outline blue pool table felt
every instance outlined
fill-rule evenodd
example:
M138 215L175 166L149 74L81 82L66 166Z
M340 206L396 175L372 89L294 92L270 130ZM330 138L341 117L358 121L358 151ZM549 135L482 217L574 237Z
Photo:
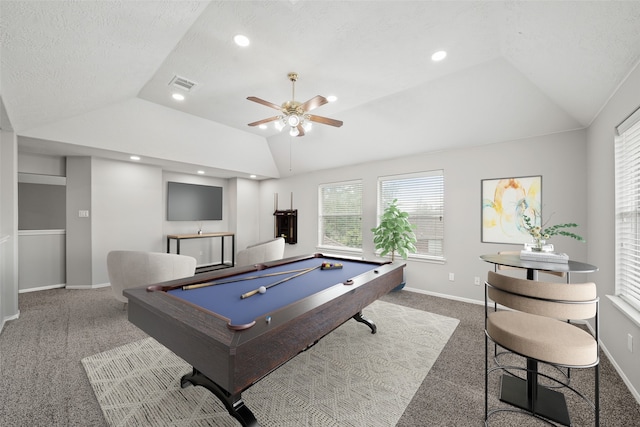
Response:
M189 302L207 310L230 319L230 325L248 325L258 319L292 303L324 290L332 286L347 286L344 282L368 271L377 269L380 264L374 263L351 262L347 260L339 260L344 268L323 270L319 268L270 288L263 294L258 293L242 300L241 295L263 286L267 286L299 273L295 272L286 274L210 286L187 290L180 288L167 291L171 295ZM321 257L302 260L262 270L250 272L220 279L225 280L253 276L258 276L270 273L308 268L319 267L323 262L336 263L334 259Z

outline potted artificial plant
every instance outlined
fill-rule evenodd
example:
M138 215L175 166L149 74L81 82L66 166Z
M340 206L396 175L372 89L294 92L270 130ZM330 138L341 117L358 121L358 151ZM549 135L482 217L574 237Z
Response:
M374 236L374 243L376 250L380 250L380 256L384 256L390 253L393 262L396 254L407 260L408 254L416 251L415 244L417 241L414 231L415 226L408 221L409 214L400 210L397 206L397 199L394 199L385 210L380 219L380 224L371 230ZM395 290L402 289L405 284L404 280Z

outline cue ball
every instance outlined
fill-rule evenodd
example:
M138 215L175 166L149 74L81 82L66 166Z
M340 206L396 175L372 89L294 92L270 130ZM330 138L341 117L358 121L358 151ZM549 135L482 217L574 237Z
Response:
M262 287L259 287L258 291L259 293L264 294L266 292L266 288L264 286L260 286Z

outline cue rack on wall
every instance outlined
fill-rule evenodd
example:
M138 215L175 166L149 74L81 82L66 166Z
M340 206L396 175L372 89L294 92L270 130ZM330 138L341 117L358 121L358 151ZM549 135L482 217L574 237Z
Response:
M293 210L293 193L291 193L290 210L278 210L278 194L274 193L274 219L275 237L283 237L286 243L293 244L297 244L297 209Z

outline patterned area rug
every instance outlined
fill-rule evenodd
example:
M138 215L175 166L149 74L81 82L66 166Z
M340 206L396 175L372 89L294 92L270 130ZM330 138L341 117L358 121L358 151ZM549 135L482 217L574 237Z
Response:
M340 427L350 426L389 427L395 425L458 324L459 320L376 300L362 313L378 325L378 333L371 334L369 328L355 321L348 321L309 350L297 356L243 393L244 402L264 427L299 427L303 426ZM82 362L107 422L111 426L238 426L239 422L232 417L213 394L201 387L180 388L180 377L192 370L188 364L151 338L148 338L85 358Z

